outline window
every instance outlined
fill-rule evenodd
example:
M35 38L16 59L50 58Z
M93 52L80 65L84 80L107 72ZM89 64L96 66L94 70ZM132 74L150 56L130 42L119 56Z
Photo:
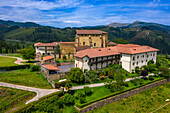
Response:
M85 36L87 36L86 33Z
M133 57L133 60L135 60L135 57Z
M141 62L143 63L143 59Z
M94 43L94 46L96 46L96 43Z
M138 61L136 64L138 65Z
M155 56L155 53L153 53L153 56Z
M150 55L147 55L147 59L149 56Z
M139 57L140 56L137 56L137 60Z
M148 61L147 59L146 62Z
M133 67L134 65L136 63L133 63Z
M80 35L83 36L83 34Z
M77 63L76 66L77 68Z
M85 45L85 42L83 42L83 45Z
M152 54L151 55L152 57Z
M96 36L94 34L91 36Z

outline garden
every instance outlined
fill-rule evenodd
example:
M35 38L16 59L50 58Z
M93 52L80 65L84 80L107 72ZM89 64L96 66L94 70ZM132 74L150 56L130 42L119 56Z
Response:
M36 93L27 91L20 90L11 88L1 87L0 88L0 112L2 113L7 112L11 112L17 108L19 107L17 106L21 106L25 105L25 102L30 99L36 95Z

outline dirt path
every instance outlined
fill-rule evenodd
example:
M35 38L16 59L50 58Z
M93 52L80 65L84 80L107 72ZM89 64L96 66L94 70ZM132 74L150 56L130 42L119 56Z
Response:
M30 100L25 103L26 104L30 103L31 102L35 101L42 97L50 94L56 92L61 91L57 89L42 89L38 88L30 87L19 85L12 84L3 82L0 82L0 86L8 87L13 88L24 90L28 91L32 91L37 93L37 95Z

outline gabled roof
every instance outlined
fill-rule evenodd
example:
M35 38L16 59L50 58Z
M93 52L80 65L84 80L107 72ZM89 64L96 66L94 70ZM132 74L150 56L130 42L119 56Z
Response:
M76 51L80 51L83 50L91 48L87 45L83 46L81 46L75 47Z
M76 34L90 34L88 35L93 34L104 34L108 33L100 30L76 30Z
M113 42L110 42L106 45L111 46L112 46L119 45Z
M49 60L54 58L51 56L45 56L44 58L43 56L43 61Z
M118 50L112 47L107 47L105 48L99 48L87 49L77 52L76 51L75 57L83 58L83 57L87 56L91 58L99 57L106 56L114 55L121 54L117 51Z
M60 70L60 69L52 65L48 64L43 64L45 65L41 65L47 68L49 70Z
M136 54L148 52L158 51L160 50L147 46L143 46L132 44L118 44L118 45L113 47L99 48L88 49L76 52L75 56L81 58L85 57L86 56L90 57L91 58L97 57L106 56L114 55L123 53L126 54Z
M45 43L37 42L39 43L35 43L34 46L38 46L43 47L45 46L50 47L54 47L58 45L59 44L74 44L76 42L55 42L49 43Z
M45 46L49 46L47 47L53 46L51 47L56 46L58 46L56 45L60 42L47 43L43 43L40 42L36 43L35 42L34 46L43 46L41 47Z

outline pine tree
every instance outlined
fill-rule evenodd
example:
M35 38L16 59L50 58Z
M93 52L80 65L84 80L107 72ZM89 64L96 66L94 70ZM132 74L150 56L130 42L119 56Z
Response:
M5 53L8 53L8 46L5 42Z
M2 53L2 45L0 41L0 53Z

